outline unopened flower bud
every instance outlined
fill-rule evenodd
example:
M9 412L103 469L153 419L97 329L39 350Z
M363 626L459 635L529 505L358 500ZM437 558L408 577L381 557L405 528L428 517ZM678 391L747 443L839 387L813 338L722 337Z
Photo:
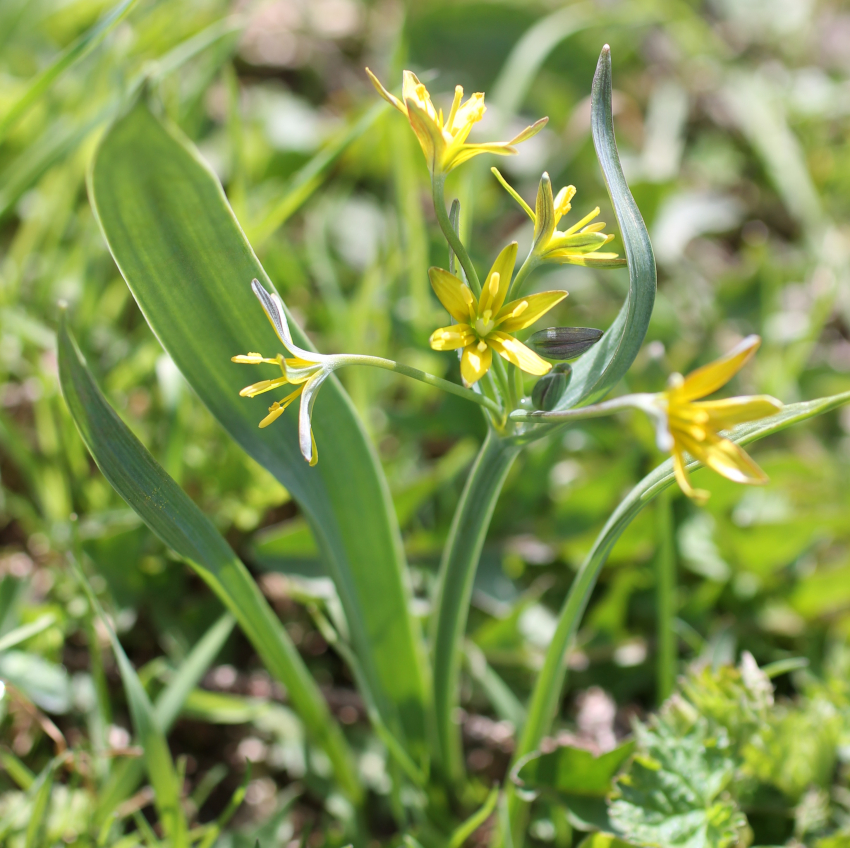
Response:
M557 364L545 375L538 380L532 391L532 403L537 410L548 411L553 410L564 393L570 381L572 374L572 367L567 363L563 362Z
M575 359L595 344L603 335L603 331L593 328L571 327L546 328L535 333L526 340L525 344L539 355L551 360L566 360Z

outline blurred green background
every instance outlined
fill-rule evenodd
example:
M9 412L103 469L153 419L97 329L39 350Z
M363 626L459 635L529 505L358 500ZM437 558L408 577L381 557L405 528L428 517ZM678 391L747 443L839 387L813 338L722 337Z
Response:
M142 89L197 145L221 179L243 227L288 305L322 351L379 354L458 380L456 358L429 350L426 337L443 319L427 283L426 267L448 261L430 206L427 172L412 133L397 112L367 113L378 99L362 70L367 64L392 88L409 67L446 103L456 83L489 94L481 140L548 114L549 126L511 159L476 160L452 176L447 193L460 197L469 250L483 268L512 237L526 250L531 226L487 171L495 163L529 201L543 170L578 189L573 216L600 205L612 233L616 227L589 136L589 87L601 45L613 48L615 129L625 172L652 235L659 268L659 294L647 341L622 390L660 391L670 371L688 371L755 331L765 340L756 361L732 386L736 393L769 393L789 402L850 390L850 4L836 0L600 0L588 3L301 0L226 3L219 0L141 0L19 115L11 111L34 77L111 12L112 0L4 0L0 1L0 636L40 620L39 633L0 654L6 696L0 703L0 816L14 816L23 786L65 744L76 754L54 792L49 832L71 844L85 844L98 755L130 745L127 707L105 633L93 620L65 556L77 539L86 555L86 568L150 692L158 691L222 611L215 597L143 527L91 463L58 392L54 332L61 299L92 368L122 418L219 527L257 575L358 749L363 779L378 800L388 792L385 753L371 733L349 675L299 602L334 593L288 493L229 440L191 392L144 322L106 249L86 196L86 170L104 126ZM713 493L706 509L674 499L679 657L732 660L745 648L762 664L803 655L817 674L830 648L850 635L850 415L846 409L761 442L753 454L772 478L769 487L746 490L701 470L696 482ZM484 782L504 775L512 731L491 708L484 668L493 667L522 700L527 695L570 579L606 518L629 488L660 461L649 423L636 414L577 426L525 452L510 473L478 571L463 697L468 766ZM242 779L246 757L256 764L227 844L252 844L257 833L285 842L312 828L330 840L342 813L328 793L326 763L304 745L300 724L240 633L233 633L169 737L202 821L217 815ZM350 369L341 375L379 450L403 525L418 610L425 618L440 549L484 424L477 408L387 373ZM655 707L655 520L650 509L627 530L603 572L573 654L559 732L595 738L627 732L629 718ZM605 328L618 311L627 286L626 273L565 266L536 276L535 287L570 290L551 323ZM358 120L365 131L319 169L313 157L331 151ZM793 696L795 678L783 677L779 691Z

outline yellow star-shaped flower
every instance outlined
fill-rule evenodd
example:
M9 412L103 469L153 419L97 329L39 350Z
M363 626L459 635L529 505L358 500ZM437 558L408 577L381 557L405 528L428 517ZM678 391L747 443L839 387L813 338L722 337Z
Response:
M599 206L575 224L564 231L555 229L562 217L570 211L572 199L577 191L572 185L562 188L554 198L549 175L544 173L540 182L534 211L530 208L520 195L511 187L496 168L490 168L499 182L527 213L534 225L533 250L541 260L558 264L569 264L599 267L621 267L627 264L625 259L619 258L617 253L598 252L602 247L614 239L614 235L601 232L607 225L603 222L590 223L600 214Z
M429 274L432 286L438 298L457 323L434 331L429 340L431 347L437 351L462 349L461 372L464 381L468 386L476 383L491 368L493 351L526 372L538 376L548 373L552 366L510 334L528 327L565 298L568 293L564 291L551 291L532 295L504 304L510 285L517 252L517 243L513 242L502 250L491 268L479 299L458 277L443 269L431 267Z
M667 390L659 395L657 403L662 413L662 426L659 430L659 447L671 451L676 479L683 492L700 503L708 499L708 493L691 487L686 467L685 452L728 479L742 484L764 484L769 480L762 469L735 443L720 435L720 431L727 430L737 424L761 419L781 411L782 403L770 396L749 396L710 401L698 401L723 387L755 354L761 342L759 336L751 335L725 356L683 377L679 374L672 375Z
M365 68L369 78L381 96L407 117L424 153L430 172L435 175L446 174L467 160L477 155L488 152L500 155L508 155L518 153L514 145L532 137L543 128L549 118L542 118L507 142L467 143L467 139L474 124L481 120L486 110L483 93L474 93L463 103L463 87L456 86L454 99L448 116L444 118L442 110L435 109L428 90L411 71L403 71L402 100L398 99L387 90L370 70Z

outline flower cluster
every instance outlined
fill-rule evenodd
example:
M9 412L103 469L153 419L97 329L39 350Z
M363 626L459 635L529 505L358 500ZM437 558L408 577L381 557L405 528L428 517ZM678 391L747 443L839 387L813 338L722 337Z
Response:
M470 158L483 153L492 153L500 155L511 155L517 152L515 145L536 135L547 122L549 118L543 118L526 128L512 139L504 142L468 143L467 139L473 126L481 120L486 110L483 93L474 93L463 103L463 88L456 85L454 99L448 116L444 117L442 110L435 109L428 90L411 71L404 71L401 101L389 92L367 67L369 78L381 96L407 117L425 156L430 172L435 175L445 175Z
M582 355L603 338L603 332L590 328L553 327L534 333L525 344L513 335L531 326L567 297L567 291L557 290L518 296L525 278L540 263L569 264L611 268L627 264L616 254L601 251L615 236L604 233L598 207L566 230L556 229L570 209L576 188L567 185L554 196L549 175L542 174L533 211L494 167L493 174L527 214L535 226L529 255L515 276L518 243L512 242L500 251L482 285L451 220L445 215L442 191L444 175L472 157L487 152L504 155L517 152L514 145L536 134L547 119L537 121L508 142L468 143L469 131L484 116L484 94L475 93L465 101L459 85L447 117L433 106L429 92L413 73L404 71L401 101L385 89L367 68L368 75L382 96L407 117L426 157L434 186L437 217L453 253L461 261L464 277L439 267L429 268L431 286L453 322L432 332L429 341L432 350L460 352L460 371L465 388L392 361L367 356L317 354L294 345L281 299L253 279L252 286L287 353L269 359L255 352L232 357L234 363L276 365L281 375L246 386L239 394L250 398L288 385L293 390L271 405L258 426L267 427L299 397L299 445L304 458L313 466L319 458L311 424L312 409L319 387L334 370L346 364L374 365L399 372L471 399L488 409L493 425L501 428L595 416L628 406L641 408L655 419L658 446L672 455L675 478L685 495L703 503L709 494L690 485L687 455L734 482L749 484L765 483L768 477L742 449L722 433L735 425L773 415L783 407L779 401L764 395L716 400L703 400L723 386L752 358L761 340L751 335L724 357L685 376L673 374L664 393L628 395L590 407L563 409L558 406L573 373L566 361ZM511 396L495 401L475 386L492 368L494 352L515 368L513 383L505 384L503 368L488 391ZM541 378L532 393L534 413L522 408L523 383L519 371ZM521 406L505 409L508 399Z

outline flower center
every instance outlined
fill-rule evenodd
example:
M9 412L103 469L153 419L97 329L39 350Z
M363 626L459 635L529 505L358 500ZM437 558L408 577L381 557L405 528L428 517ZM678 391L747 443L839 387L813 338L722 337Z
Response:
M495 326L495 322L492 317L492 311L488 309L484 311L484 313L476 318L473 325L474 330L482 339L487 337L493 330Z

